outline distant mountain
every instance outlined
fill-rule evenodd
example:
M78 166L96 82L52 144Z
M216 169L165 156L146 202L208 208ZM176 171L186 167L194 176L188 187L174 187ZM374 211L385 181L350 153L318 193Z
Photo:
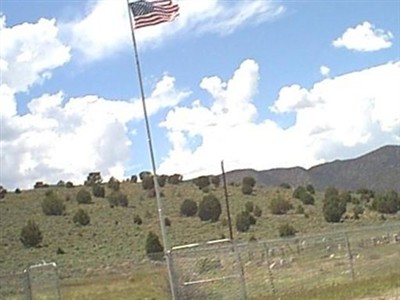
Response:
M378 191L396 190L400 192L400 146L396 145L391 145L380 148L367 154L354 159L344 160L339 160L315 166L309 169L305 169L300 167L288 168L283 168L260 171L249 169L231 171L226 174L228 182L241 182L242 178L246 176L252 176L257 180L257 184L267 186L277 186L283 183L287 183L293 186L311 184L318 190L323 190L329 186L334 186L339 189L348 190L356 190L360 188L366 188Z

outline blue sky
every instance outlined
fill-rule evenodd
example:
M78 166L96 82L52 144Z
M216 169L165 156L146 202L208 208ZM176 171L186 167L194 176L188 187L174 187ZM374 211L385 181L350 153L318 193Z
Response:
M226 170L242 168L265 169L298 166L308 167L324 162L355 157L387 144L400 144L400 1L279 1L257 0L224 1L218 0L179 0L180 16L173 22L136 30L158 173L163 174L181 173L187 179L200 175L220 173L220 161L224 160ZM122 179L151 168L126 4L123 0L72 1L33 1L3 0L1 4L0 35L0 112L1 116L0 147L1 170L0 184L10 189L32 187L37 180L55 184L59 179L82 183L89 171L101 171L105 179L112 176Z

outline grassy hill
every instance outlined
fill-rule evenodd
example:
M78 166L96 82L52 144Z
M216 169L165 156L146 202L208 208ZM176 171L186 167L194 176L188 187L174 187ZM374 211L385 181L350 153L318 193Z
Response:
M122 272L124 263L131 262L141 262L146 260L145 249L145 240L148 232L152 231L159 235L159 223L155 197L149 197L148 191L143 190L140 183L122 182L121 191L127 195L129 200L129 206L111 208L106 198L93 198L93 204L77 204L75 197L80 188L86 188L89 192L92 188L79 186L73 188L53 187L30 190L25 190L20 193L8 193L4 199L0 200L0 226L1 230L0 259L0 269L5 273L15 270L20 271L28 265L42 260L56 261L62 270L62 276L67 277L71 275L91 276L103 272ZM297 230L299 235L357 228L361 226L378 224L400 220L400 214L387 215L384 222L379 214L367 209L359 220L346 219L343 223L332 224L325 221L321 213L323 193L317 193L315 205L304 206L305 214L297 214L294 208L285 215L273 215L268 208L272 200L279 196L290 201L295 208L302 203L292 197L293 189L257 186L252 195L244 196L239 185L229 185L228 188L235 239L247 242L252 236L259 240L264 240L278 237L278 227L284 223L291 223ZM161 190L163 195L164 213L171 221L172 225L167 230L170 246L218 239L229 236L223 187L211 187L209 192L216 195L223 205L222 214L218 222L213 223L200 221L198 217L184 217L180 215L180 205L186 199L192 199L199 203L206 194L191 182L183 182L177 185L167 184ZM236 215L243 210L247 201L251 201L262 209L262 215L247 233L238 233L235 228ZM25 248L19 240L22 227L27 223L29 218L38 223L43 234L43 240L39 248ZM47 190L52 189L65 201L66 214L62 216L45 216L42 210L41 204ZM80 226L73 222L73 216L80 207L86 210L92 219L89 226ZM135 225L132 218L136 213L144 220L142 225ZM346 210L351 213L353 204L349 203ZM111 191L106 188L106 196Z

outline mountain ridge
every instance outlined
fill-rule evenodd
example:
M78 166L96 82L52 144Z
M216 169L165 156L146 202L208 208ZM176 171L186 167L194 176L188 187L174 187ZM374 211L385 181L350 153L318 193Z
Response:
M247 176L251 176L255 178L258 185L269 186L277 186L283 183L287 183L292 186L311 184L318 190L323 190L329 186L334 186L339 189L346 190L357 190L361 188L366 188L378 191L394 190L400 192L400 145L387 145L355 158L340 160L336 160L313 166L307 169L302 167L276 168L258 171L253 169L242 169L230 171L226 173L227 182L241 182L242 178Z

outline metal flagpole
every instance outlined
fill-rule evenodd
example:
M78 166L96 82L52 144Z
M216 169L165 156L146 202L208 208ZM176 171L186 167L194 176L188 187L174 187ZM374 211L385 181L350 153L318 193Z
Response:
M167 264L168 273L171 292L172 298L174 300L176 299L176 295L173 277L172 270L171 262L169 254L169 247L166 234L166 229L163 212L158 183L155 163L154 152L152 144L150 127L148 119L142 77L138 53L137 45L135 36L131 10L129 4L129 0L127 0L129 19L130 21L132 40L135 53L135 58L137 70L140 89L142 103L147 135L152 167L154 183L155 190L158 210L159 222L160 222L161 234L164 247L164 254Z
M224 187L225 200L227 212L228 221L230 237L230 239L233 243L233 234L231 218L229 202L228 197L227 185L226 180L226 176L224 168L224 163L222 159L221 164L222 175L223 179Z

